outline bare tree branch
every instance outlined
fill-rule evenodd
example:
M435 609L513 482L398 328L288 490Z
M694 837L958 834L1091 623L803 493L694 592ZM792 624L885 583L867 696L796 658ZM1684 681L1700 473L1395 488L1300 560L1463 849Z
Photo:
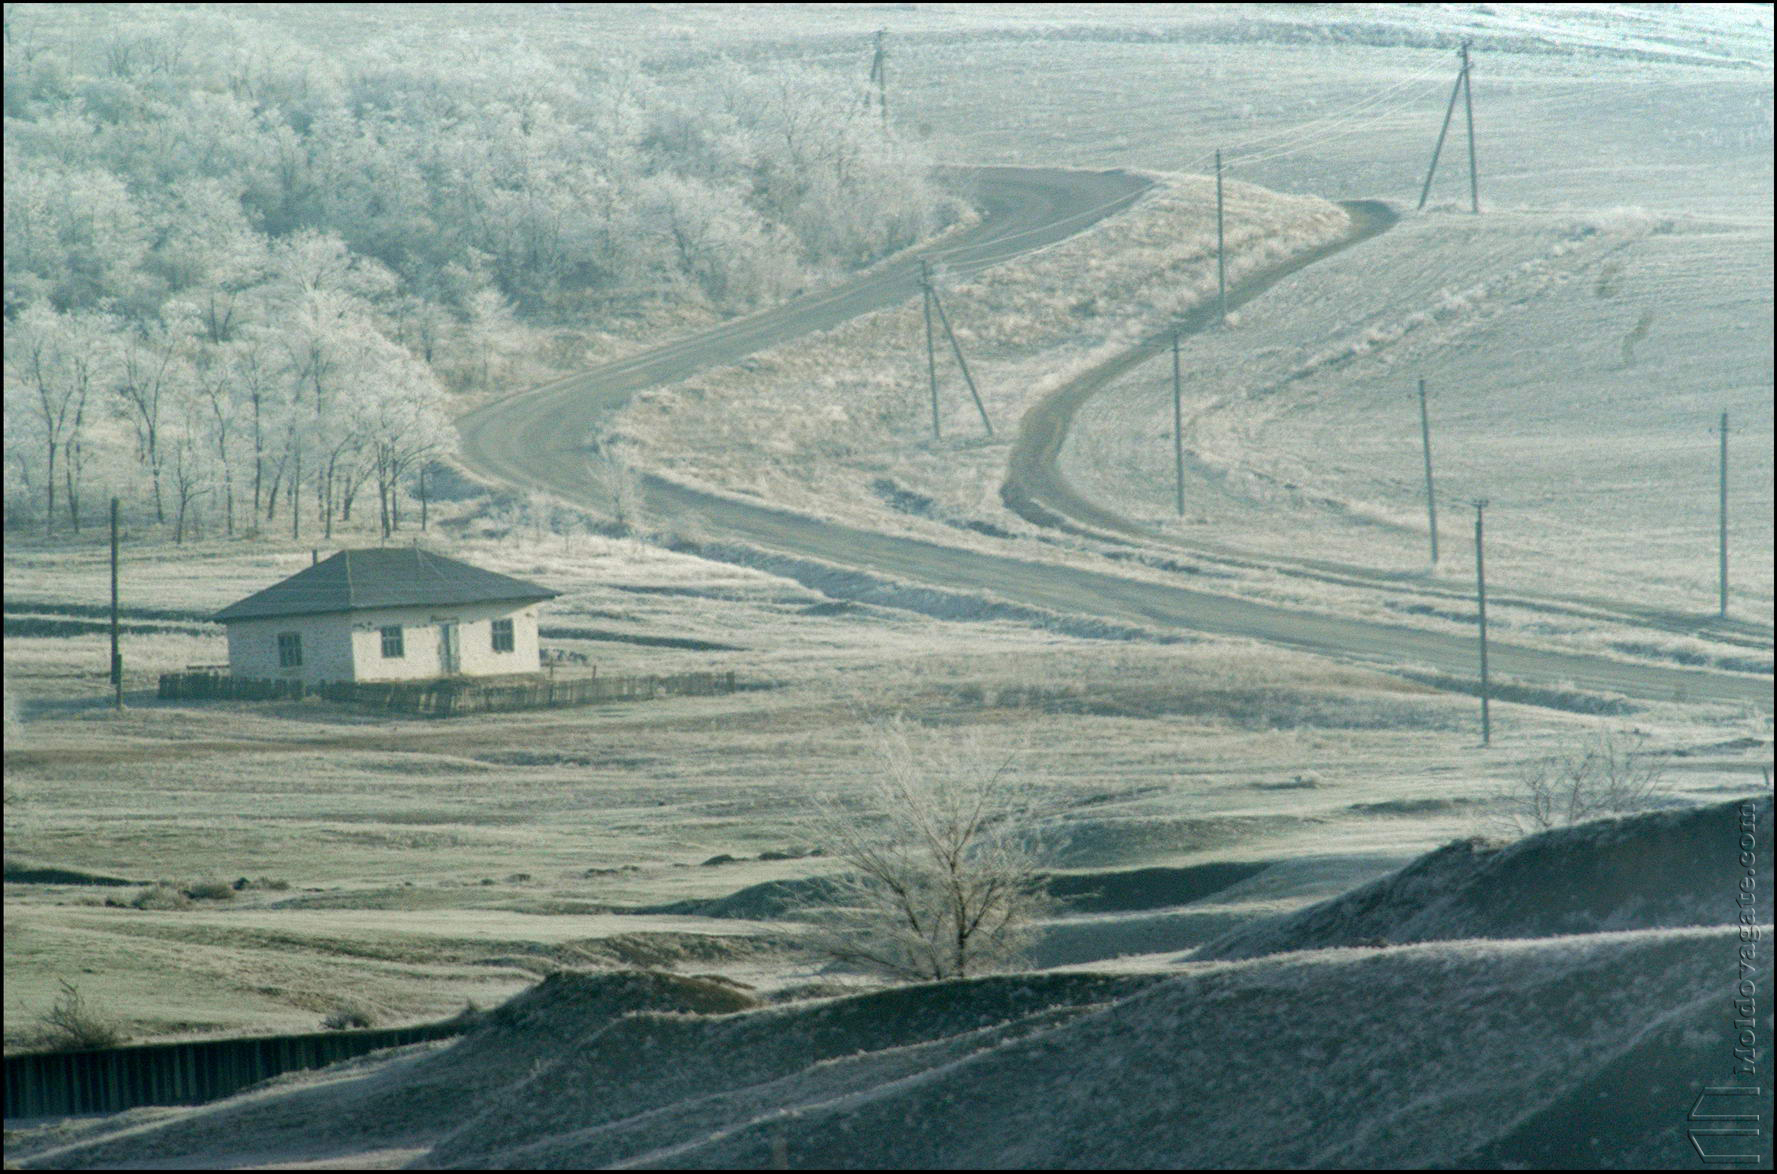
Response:
M1036 829L1043 813L1034 793L1013 774L1010 757L993 766L974 744L948 744L900 719L878 728L875 742L876 774L857 809L830 800L818 802L809 824L828 852L851 870L833 881L822 902L803 911L815 925L810 944L833 961L905 981L941 979L1007 968L1019 962L1048 903L1038 868Z

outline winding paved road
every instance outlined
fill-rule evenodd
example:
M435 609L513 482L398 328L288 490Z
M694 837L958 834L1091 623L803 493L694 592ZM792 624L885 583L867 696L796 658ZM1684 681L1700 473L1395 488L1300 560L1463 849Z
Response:
M964 181L983 218L976 226L927 248L908 251L835 288L799 298L778 307L723 324L629 358L604 365L482 407L458 420L462 457L471 468L517 486L543 489L571 501L599 503L587 478L584 442L602 418L616 411L638 390L687 378L700 369L728 363L798 337L829 329L854 317L911 299L918 291L921 258L941 258L953 274L965 275L1068 237L1129 206L1152 186L1151 181L1119 171L1095 172L989 167L969 170Z
M650 479L645 484L650 515L694 522L705 532L751 545L956 590L987 591L1016 602L1070 614L1268 641L1344 659L1382 664L1419 664L1463 679L1473 675L1474 639L1366 621L1326 616L1098 571L1059 566L857 529ZM600 420L641 388L669 382L914 296L917 288L918 251L900 256L849 283L483 407L459 420L464 462L486 476L598 508L604 504L590 479L586 442ZM1065 238L1134 202L1149 183L1127 173L984 167L973 174L983 222L931 251L966 273ZM1556 683L1647 698L1771 702L1771 678L1637 663L1490 643L1493 671L1527 682Z

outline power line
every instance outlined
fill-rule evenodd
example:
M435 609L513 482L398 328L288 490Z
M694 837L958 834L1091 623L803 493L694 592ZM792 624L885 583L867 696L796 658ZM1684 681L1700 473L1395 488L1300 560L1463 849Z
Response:
M1171 338L1173 374L1173 400L1176 501L1177 515L1182 518L1184 514L1184 465L1182 435L1182 400L1180 354L1180 327L1175 325Z
M1459 51L1462 64L1450 97L1418 205L1420 211L1424 208L1454 111L1456 98L1460 91L1464 100L1471 188L1471 212L1478 215L1478 173L1475 148L1469 43L1464 41Z
M1268 133L1236 141L1236 149L1243 151L1254 151L1253 155L1238 157L1232 161L1244 163L1259 156L1319 137L1336 137L1322 135L1323 129L1349 122L1404 88L1415 85L1441 71L1441 65L1434 63L1414 74L1363 97L1344 107L1324 115ZM1391 113L1417 99L1418 90L1390 106L1385 113ZM1208 159L1207 153L1186 165L1193 166ZM1253 150L1264 144L1272 144L1259 151Z
M934 440L941 439L939 404L935 364L934 336L932 314L932 289L928 262L921 260L921 281L930 391L933 436Z
M1483 521L1484 509L1488 503L1486 499L1477 499L1474 504L1476 510L1475 537L1479 646L1479 677L1482 729L1482 746L1490 745L1489 682L1488 668L1485 581L1484 576L1484 546Z
M1430 558L1434 568L1438 561L1438 533L1434 491L1425 380L1421 377L1418 381L1418 397L1422 429L1426 494L1430 533Z
M1227 317L1227 302L1223 190L1221 153L1218 148L1215 159L1216 211L1218 278L1218 304L1220 325L1226 327Z
M1728 525L1727 516L1728 494L1727 471L1729 420L1728 412L1721 413L1719 429L1719 503L1718 526L1719 554L1719 617L1726 619L1728 610Z
M886 98L886 50L884 44L887 29L879 29L874 36L875 49L870 72L870 81L876 85L883 126L886 132L888 125L888 114ZM865 104L867 109L869 102L868 93L866 92Z
M949 339L953 352L983 422L987 435L991 437L994 432L962 350L949 321L941 300L936 289L927 284L931 302L938 311L939 319Z
M1432 87L1426 84L1385 107L1370 113L1359 121L1352 121L1349 117L1332 121L1328 126L1340 128L1306 134L1288 145L1272 147L1251 154L1235 157L1232 162L1247 166L1290 156L1331 140L1350 136L1375 126L1416 105Z

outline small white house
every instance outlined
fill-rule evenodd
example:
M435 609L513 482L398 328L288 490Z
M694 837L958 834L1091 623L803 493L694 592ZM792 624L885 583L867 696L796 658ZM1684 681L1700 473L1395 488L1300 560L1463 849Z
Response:
M306 682L381 682L539 672L538 606L558 592L415 548L344 550L218 612L214 619L226 626L231 676L238 678L300 680Z

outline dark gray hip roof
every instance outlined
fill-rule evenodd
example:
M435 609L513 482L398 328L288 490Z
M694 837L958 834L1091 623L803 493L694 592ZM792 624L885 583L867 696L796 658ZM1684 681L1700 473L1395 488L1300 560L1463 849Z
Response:
M217 622L398 607L496 602L529 602L557 597L559 593L537 585L413 547L344 550L219 611L214 617Z

